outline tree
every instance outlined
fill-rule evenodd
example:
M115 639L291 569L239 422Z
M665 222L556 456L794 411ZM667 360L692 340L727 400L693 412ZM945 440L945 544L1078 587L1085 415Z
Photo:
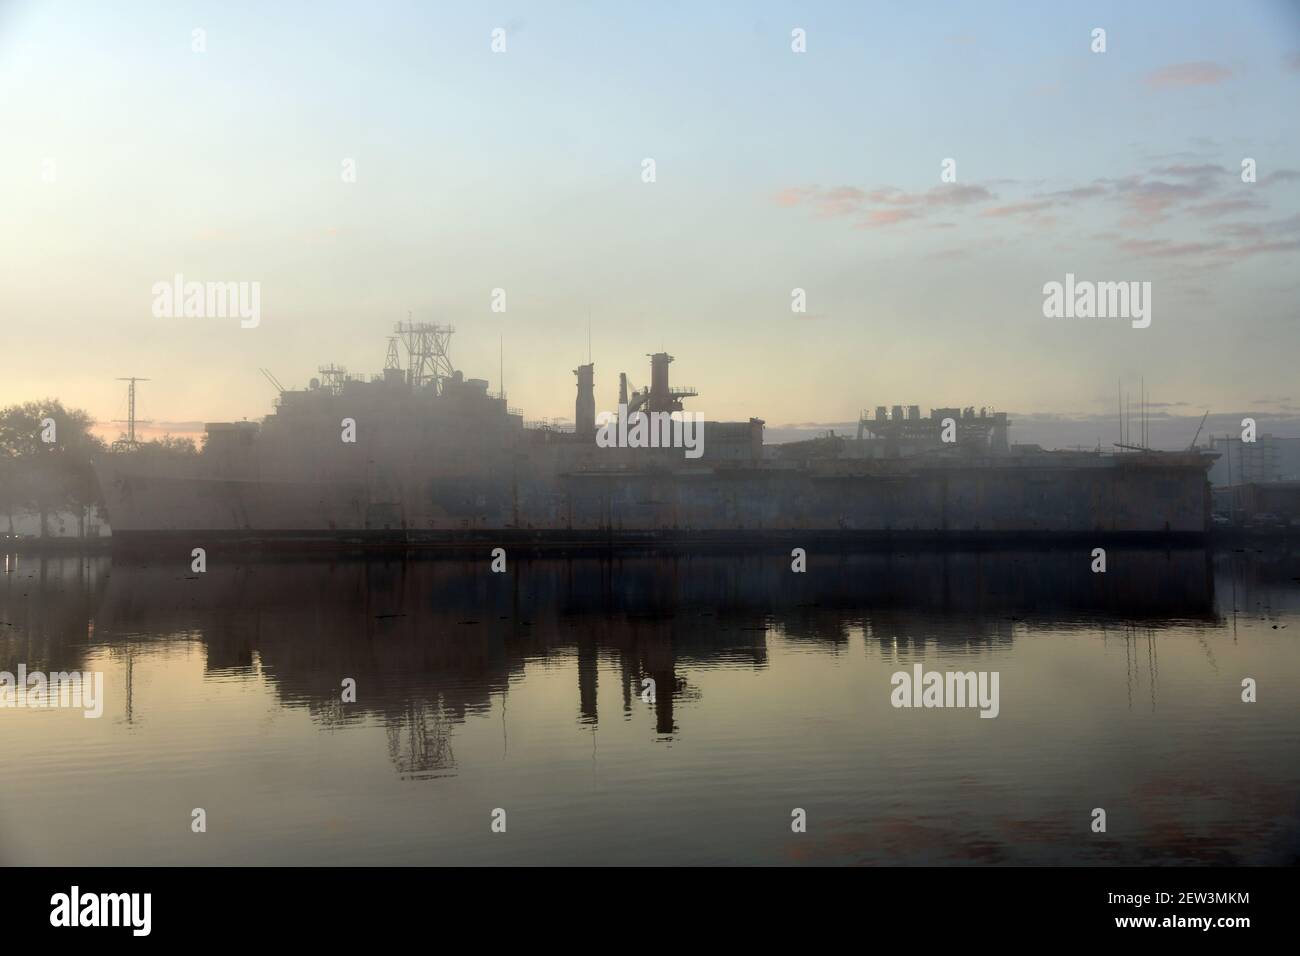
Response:
M14 512L18 509L21 497L18 491L18 468L16 458L4 449L0 447L0 513L8 519L8 532L11 536L14 532Z
M152 440L144 444L145 449L171 457L189 457L199 454L194 441L191 437L177 437L166 434L160 438Z
M12 534L15 510L35 510L40 516L40 535L46 537L49 513L68 507L77 508L80 534L84 535L86 510L100 500L91 465L92 457L105 451L105 444L89 431L95 420L81 409L66 409L58 399L44 399L0 409L0 500ZM44 439L51 435L46 423L53 423L52 442Z

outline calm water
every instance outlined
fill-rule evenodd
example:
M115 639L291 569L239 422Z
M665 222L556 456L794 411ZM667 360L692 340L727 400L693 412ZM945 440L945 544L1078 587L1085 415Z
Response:
M490 574L487 562L389 561L219 562L195 576L187 564L8 556L0 583L0 670L102 670L107 703L99 721L72 710L0 710L0 862L11 864L950 863L1288 863L1300 855L1300 555L1283 552L1110 552L1108 574L1090 574L1087 553L933 553L814 558L801 576L780 556L512 562L508 574ZM893 709L890 676L919 662L928 670L998 671L1001 715L984 720L972 709ZM1240 702L1242 677L1259 680L1258 703ZM1091 808L1107 809L1108 832L1090 833ZM193 807L207 810L207 833L190 832ZM794 807L807 810L808 833L790 832ZM493 808L506 809L507 832L490 832ZM340 701L343 678L357 681L357 703ZM655 702L642 701L642 679L655 680Z

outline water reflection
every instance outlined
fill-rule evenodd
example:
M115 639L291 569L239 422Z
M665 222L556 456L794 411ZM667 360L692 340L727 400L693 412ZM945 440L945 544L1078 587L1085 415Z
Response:
M1114 553L1115 573L1093 574L1082 556L1067 552L913 553L813 557L805 573L792 573L788 558L768 556L519 561L508 574L492 574L486 561L254 562L213 566L204 574L191 574L187 566L72 558L32 559L10 578L0 598L0 620L25 640L6 642L4 660L38 662L47 670L83 669L86 651L105 644L128 665L138 644L184 638L202 643L209 676L264 678L286 706L305 706L324 725L378 714L407 745L404 759L415 770L437 769L451 758L437 728L480 710L522 673L526 662L564 651L576 652L576 706L583 722L598 725L597 693L601 655L616 660L624 714L654 680L657 733L678 733L674 704L692 692L681 667L715 661L767 667L769 634L827 649L843 648L858 627L883 651L955 642L975 648L1012 643L1016 624L1086 622L1121 634L1154 670L1151 631L1182 621L1217 621L1211 560L1204 550ZM355 706L340 704L339 685L345 675L365 689Z
M837 808L833 829L776 852L789 861L932 862L944 859L1027 860L1009 849L1017 840L1057 847L1034 862L1134 860L1132 846L1099 840L1084 850L1065 836L1074 807L1032 817L991 835L972 806L1013 803L1033 792L1053 801L1088 777L1089 760L1154 747L1170 732L1206 741L1210 760L1235 753L1220 713L1187 718L1188 688L1229 704L1241 670L1237 655L1225 666L1223 641L1265 629L1281 633L1300 611L1300 561L1294 553L1111 550L1106 574L1092 574L1088 553L1057 551L812 555L802 575L781 555L511 561L508 574L491 574L488 561L213 561L205 574L192 574L185 556L173 564L89 558L16 558L0 583L0 669L85 670L111 661L120 679L107 703L114 722L129 734L142 722L181 720L210 702L141 696L134 687L140 662L202 654L202 682L214 688L246 685L274 701L263 721L288 713L307 714L320 742L296 738L295 748L345 748L350 729L381 727L391 777L402 782L485 778L489 759L554 772L550 801L571 805L579 776L556 713L588 736L593 782L601 761L632 781L646 760L668 775L638 786L702 803L724 768L737 793L812 789ZM900 723L877 686L890 671L917 663L1000 670L1018 698L996 722ZM1142 791L1172 833L1197 830L1170 802L1179 789L1138 762L1125 767L1127 793ZM1268 742L1264 761L1290 761L1295 747L1279 745L1294 709L1238 730ZM214 769L239 759L222 751L246 732L222 726L206 742ZM1156 858L1196 858L1196 831L1180 845L1175 835ZM1153 714L1167 706L1160 725L1121 727L1115 713ZM1277 769L1255 793L1288 793L1291 779ZM395 836L372 846L382 863L404 852ZM1294 658L1285 645L1271 646L1259 672ZM1220 861L1238 836L1220 831L1211 855ZM1124 687L1117 687L1110 649L1123 652ZM343 679L356 681L356 703L341 700ZM980 768L991 761L1016 765L989 778ZM710 674L752 674L748 685L711 678ZM870 824L853 813L864 801L873 807ZM598 743L597 730L625 725L615 736ZM626 787L610 785L613 799L632 800ZM673 777L689 764L697 780ZM1237 824L1260 829L1249 812ZM1202 776L1234 772L1201 766Z

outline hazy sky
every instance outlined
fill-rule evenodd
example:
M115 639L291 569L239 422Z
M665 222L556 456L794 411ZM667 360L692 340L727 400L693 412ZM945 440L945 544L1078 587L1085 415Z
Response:
M712 418L764 417L770 424L847 422L875 404L968 405L1086 417L1113 414L1118 377L1183 413L1252 411L1276 425L1300 412L1300 108L1300 11L1295 3L618 3L558 4L59 2L0 1L0 405L53 394L106 420L124 416L123 374L143 376L140 415L168 423L260 417L274 396L258 367L301 386L327 361L367 373L381 369L391 325L408 317L454 323L454 364L498 388L498 337L504 332L506 389L528 417L572 417L575 363L585 354L590 316L599 408L613 407L620 369L643 385L651 350L675 354L674 380L701 390L694 407ZM1042 286L1070 272L1084 280L1152 282L1152 326L1136 330L1124 319L1044 319ZM150 287L179 273L191 280L260 282L261 326L243 330L236 318L155 318ZM793 288L806 289L807 313L791 313ZM806 30L807 53L791 52L792 29ZM491 311L492 289L506 289L506 313ZM1257 161L1257 182L1240 181L1245 157ZM956 159L956 183L939 180L944 159ZM1090 51L1095 27L1106 29L1106 53ZM491 51L495 28L505 30L506 53ZM656 182L643 182L643 159L655 160ZM355 160L356 182L342 178L344 160Z

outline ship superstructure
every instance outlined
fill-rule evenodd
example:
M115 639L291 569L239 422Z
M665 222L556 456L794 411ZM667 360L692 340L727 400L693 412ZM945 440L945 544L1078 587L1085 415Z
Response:
M917 406L864 416L856 438L833 436L787 445L764 446L764 421L702 422L702 454L690 458L677 447L604 447L596 440L603 421L681 417L698 390L670 384L668 353L651 354L650 385L637 390L623 373L614 411L597 413L594 363L577 367L574 424L530 422L484 379L464 377L449 358L450 327L404 322L395 329L384 370L366 381L335 365L324 366L306 389L283 390L263 422L209 423L203 452L191 460L111 453L96 464L115 539L140 542L181 535L255 542L433 544L493 538L573 545L665 540L744 541L762 537L830 537L846 541L905 537L941 539L1077 535L1199 535L1208 522L1207 454L1146 452L1114 455L1084 452L1053 452L1009 443L1007 415L968 408L937 408L923 419Z

